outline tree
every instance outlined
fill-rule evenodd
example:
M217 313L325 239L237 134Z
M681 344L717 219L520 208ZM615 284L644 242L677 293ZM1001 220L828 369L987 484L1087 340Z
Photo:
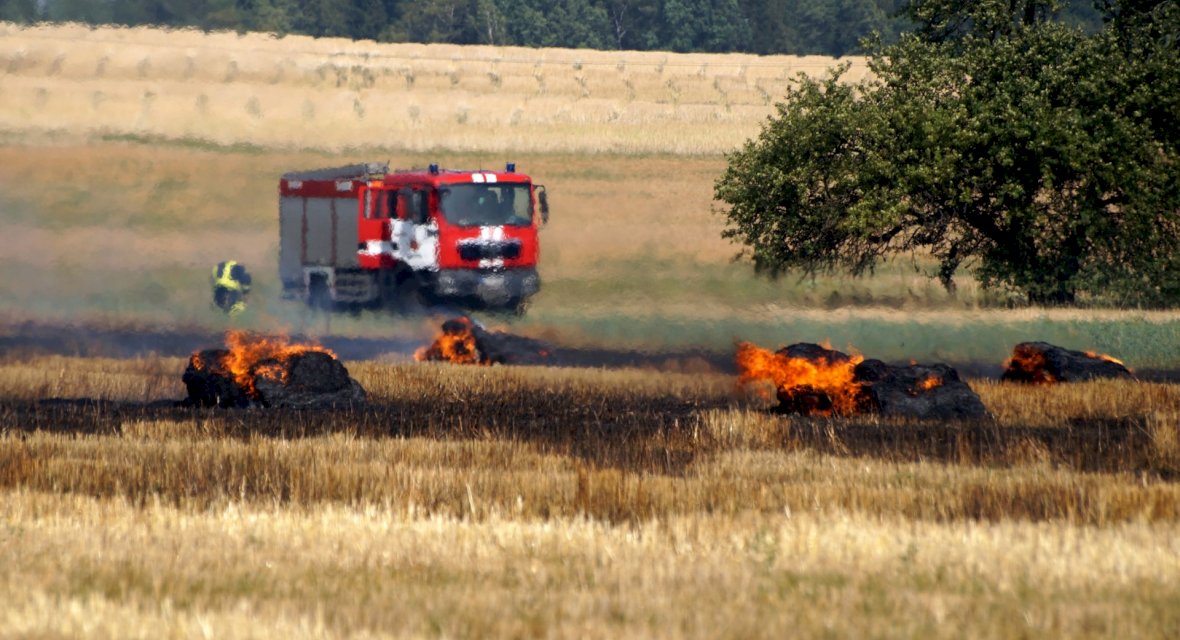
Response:
M22 23L32 22L38 18L37 6L35 0L0 0L0 20L17 22Z
M43 13L42 19L58 22L72 21L90 23L106 23L111 21L113 17L112 2L95 2L91 0L55 0L39 3Z
M354 22L353 9L350 3L340 2L336 0L304 0L301 4L301 9L296 28L302 33L318 37L342 37L348 35L350 24Z
M1014 290L1039 303L1072 303L1081 298L1119 303L1169 304L1180 298L1180 161L1177 145L1180 88L1174 3L1137 21L1129 36L1120 34L1117 20L1093 35L1051 21L1053 5L1042 0L981 0L965 12L956 0L916 0L907 11L919 28L893 45L872 45L870 64L875 78L854 85L840 81L841 67L823 80L800 79L761 134L733 155L714 192L729 207L727 236L746 244L757 268L771 273L846 270L857 275L871 270L883 258L900 254L928 254L938 264L933 273L951 290L960 267L969 268L985 287Z
M421 0L416 2L404 4L399 19L382 33L381 38L385 40L428 43L441 42L468 44L478 42L479 25L475 22L478 18L471 3L466 0Z
M246 17L244 25L248 30L267 32L282 36L291 33L299 21L299 9L297 0L249 0L241 4Z
M750 35L749 25L736 0L664 0L662 7L662 47L676 52L705 51L743 51L749 49Z

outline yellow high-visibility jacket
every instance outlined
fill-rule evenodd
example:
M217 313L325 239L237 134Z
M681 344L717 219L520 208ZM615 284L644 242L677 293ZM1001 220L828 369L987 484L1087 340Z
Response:
M245 274L245 270L235 260L230 260L219 263L213 270L211 279L212 287L220 287L232 291L238 291L244 293L248 292L250 287L250 279Z

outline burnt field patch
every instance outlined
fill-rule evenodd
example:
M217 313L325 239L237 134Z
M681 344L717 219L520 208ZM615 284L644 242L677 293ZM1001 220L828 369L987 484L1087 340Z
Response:
M846 418L782 416L751 408L735 398L633 397L578 395L538 389L522 397L475 393L462 398L439 397L377 401L367 406L331 410L198 408L170 400L144 402L86 399L0 400L0 432L119 436L131 425L154 422L216 424L212 437L247 441L253 438L296 440L336 435L374 439L426 438L441 441L491 439L535 445L545 452L569 456L592 466L638 473L677 475L696 460L733 448L732 435L717 432L717 416L732 416L739 424L741 446L778 451L809 451L832 456L874 459L891 463L932 462L1000 468L1024 464L1040 464L1089 472L1147 474L1169 482L1180 477L1174 467L1162 463L1153 418L1146 416L1073 418L1059 425L1006 424L993 420L940 421L897 420L868 416Z
M910 420L874 415L835 417L782 415L738 390L734 375L564 368L349 362L349 371L368 392L368 404L329 409L183 407L182 358L111 360L55 357L0 368L0 488L207 507L238 501L298 506L328 503L391 505L411 512L482 518L505 513L539 518L588 516L621 523L694 513L852 511L930 520L985 519L1064 520L1093 524L1139 520L1171 522L1180 519L1180 439L1177 435L1180 393L1176 386L1135 381L1103 381L1043 387L971 380L992 419L958 421Z
M478 518L508 513L545 518L587 516L614 522L630 522L702 512L729 514L791 510L848 510L929 520L1063 520L1093 524L1140 520L1172 522L1180 519L1180 491L1173 467L1162 466L1158 441L1136 421L1091 421L1063 427L1001 426L994 423L890 423L868 420L783 417L721 403L672 398L606 402L556 397L544 393L516 403L497 396L379 403L360 409L316 411L195 409L154 402L66 400L6 401L0 405L0 488L66 493L203 508L238 500L295 506L329 503L390 505L419 512Z
M476 393L464 398L436 397L372 403L363 407L332 410L254 409L230 410L186 407L172 400L145 402L80 399L51 399L36 401L0 401L0 432L42 432L83 435L120 435L126 425L153 421L217 423L217 438L247 439L260 437L291 440L343 434L365 438L426 438L452 440L491 438L540 444L546 450L579 458L593 465L657 473L678 473L697 450L690 445L699 410L725 406L725 401L669 398L570 397L561 393L538 391L523 399Z

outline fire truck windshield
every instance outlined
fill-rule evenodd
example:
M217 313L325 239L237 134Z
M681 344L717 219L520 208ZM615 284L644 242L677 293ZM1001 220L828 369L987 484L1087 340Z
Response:
M454 184L440 189L440 209L447 222L461 227L484 226L500 226L504 225L525 226L531 224L531 205L529 185L517 183L483 184Z

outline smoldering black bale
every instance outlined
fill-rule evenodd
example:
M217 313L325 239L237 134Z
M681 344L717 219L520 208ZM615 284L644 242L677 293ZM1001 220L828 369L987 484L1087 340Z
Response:
M285 361L273 360L263 360L255 365L255 388L259 402L266 407L298 408L341 408L366 404L366 393L359 383L352 378L342 363L325 352L309 351L288 357ZM281 378L280 371L285 371L285 379Z
M1043 377L1038 377L1037 372L1019 366L1020 361L1032 358L1042 360L1043 373L1050 375L1053 381L1062 382L1077 382L1090 380L1111 378L1132 379L1134 375L1122 364L1098 357L1092 356L1080 351L1066 349L1049 343L1037 341L1018 343L1013 350L1013 358L1001 377L1002 380L1028 383L1045 381Z
M191 406L199 406L228 408L249 406L251 399L244 388L237 383L230 372L220 365L229 353L227 349L205 349L191 356L182 378L188 394L184 404Z
M871 411L884 416L900 416L920 419L955 420L989 418L989 413L976 393L960 379L955 369L945 364L919 365L890 365L879 360L869 359L858 364L854 370L854 379L861 384L864 401ZM926 386L931 379L939 382L931 386Z
M818 364L824 362L831 364L845 363L852 359L848 354L812 343L796 343L780 349L777 354L791 358L804 359Z
M491 331L474 324L472 330L481 361L486 364L531 365L558 365L555 348L550 344L540 340L498 331ZM445 322L442 329L448 330Z

